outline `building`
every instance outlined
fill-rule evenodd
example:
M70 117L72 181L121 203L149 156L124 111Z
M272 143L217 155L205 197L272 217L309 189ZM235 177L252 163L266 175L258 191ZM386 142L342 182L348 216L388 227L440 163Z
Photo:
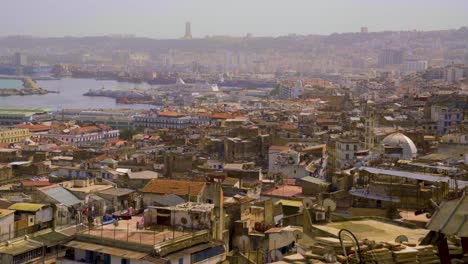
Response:
M28 65L27 56L23 54L18 52L13 55L13 64L16 66L26 66Z
M428 66L428 62L424 60L407 60L409 61L405 61L403 68L403 72L407 73L422 72L426 70Z
M143 199L143 203L146 205L152 205L160 199L168 195L174 195L178 196L186 201L200 202L204 202L204 198L206 197L206 183L202 182L183 180L161 179L152 179L148 184L144 186L141 192Z
M386 50L381 51L378 57L378 65L382 67L389 65L399 65L403 63L404 54L402 50L388 49L384 49Z
M452 84L461 81L464 77L464 68L460 65L449 65L451 66L447 66L444 70L444 79L448 84Z
M462 123L464 116L463 109L440 105L432 105L430 111L431 109L431 121L436 122L437 132L441 134L448 131L449 127L454 126L460 125Z
M103 124L109 126L113 128L118 129L133 128L133 116L140 113L140 111L128 110L95 110L73 109L63 109L62 111L54 113L54 118L58 120L65 121L75 121L98 124Z
M4 107L0 107L0 125L13 125L20 124L26 122L34 122L41 121L50 120L49 109L45 108L26 108Z
M361 26L360 32L363 33L368 33L368 27L364 26L362 28Z
M79 127L71 130L67 129L62 131L60 130L52 130L48 133L40 133L33 135L38 138L54 139L69 143L73 145L81 145L93 143L97 143L105 141L111 139L117 139L119 136L119 130L113 129L107 126L103 125L96 126Z
M52 207L47 204L25 203L16 203L7 208L10 210L15 210L15 237L19 234L24 234L33 233L39 230L49 228L53 226L54 217L54 213Z
M335 149L336 153L336 157L337 167L341 169L346 167L349 166L354 165L355 159L355 153L360 150L361 150L361 147L360 142L358 138L350 137L341 137L336 140L336 145Z
M417 153L417 149L413 141L402 133L394 133L389 135L383 139L382 143L384 150L384 155L388 157L397 158L403 160L411 160L416 157Z
M283 100L294 99L298 99L304 92L304 88L301 81L285 81L280 84L279 98Z
M271 146L269 150L269 163L268 172L270 175L279 173L290 178L301 178L310 174L306 170L306 166L301 158L301 154L297 151L291 150L286 146Z
M11 239L13 237L14 223L14 210L2 209L0 209L0 226L2 227L0 231L0 242L6 241Z
M185 32L184 39L192 39L191 27L191 23L190 22L186 22L185 25Z
M30 137L30 133L28 129L6 129L4 130L0 130L0 143L17 143L22 142L29 138Z
M157 115L153 114L138 115L134 117L134 127L155 128L160 128L183 129L193 126L210 125L210 119L196 117L183 114L179 114L169 115L166 113L161 113Z

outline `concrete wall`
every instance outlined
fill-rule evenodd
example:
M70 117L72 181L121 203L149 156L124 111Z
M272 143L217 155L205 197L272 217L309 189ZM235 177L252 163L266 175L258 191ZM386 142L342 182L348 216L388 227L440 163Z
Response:
M268 236L268 251L280 248L288 245L296 241L296 239L294 235L294 232L288 231L281 231L283 232L275 233L270 233Z
M51 207L47 207L47 208L41 210L36 213L36 219L35 224L37 224L51 221L53 218L53 210Z
M14 232L14 213L12 213L0 219L0 241L5 241L9 240L9 238L10 234L13 238ZM11 235L10 233L11 230Z

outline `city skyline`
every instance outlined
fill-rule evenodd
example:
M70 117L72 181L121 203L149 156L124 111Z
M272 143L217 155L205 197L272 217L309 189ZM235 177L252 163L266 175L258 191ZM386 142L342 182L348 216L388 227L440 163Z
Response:
M191 21L193 38L202 38L208 35L244 36L250 34L257 36L281 36L291 34L307 35L316 34L325 35L346 32L359 32L361 27L369 27L369 32L386 31L417 30L428 31L432 30L455 29L468 25L467 10L468 12L468 2L459 0L443 1L426 1L416 0L409 3L400 0L391 2L362 0L348 1L335 0L324 2L298 0L293 3L276 1L266 1L262 0L251 3L244 0L233 2L225 2L209 0L195 1L179 0L171 2L142 0L136 6L133 1L123 0L109 1L68 1L46 0L38 2L21 0L2 4L3 10L0 23L5 26L0 29L0 36L17 35L28 35L42 37L114 35L132 35L144 37L167 39L180 38L184 36L184 26L186 21ZM19 12L29 19L18 19ZM53 13L49 10L61 10Z

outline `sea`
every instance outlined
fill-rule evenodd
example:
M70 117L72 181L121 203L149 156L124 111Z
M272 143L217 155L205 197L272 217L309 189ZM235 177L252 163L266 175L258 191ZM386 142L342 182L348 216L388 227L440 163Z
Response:
M144 104L118 104L114 98L100 97L94 97L82 96L91 89L130 89L137 88L142 89L155 88L159 85L138 84L119 82L112 80L79 79L75 78L64 78L57 80L41 80L37 81L40 88L59 93L51 93L44 95L7 96L0 98L0 107L42 107L57 111L63 109L117 109L148 109L155 108L155 106ZM0 89L11 88L22 89L22 83L20 80L0 79Z

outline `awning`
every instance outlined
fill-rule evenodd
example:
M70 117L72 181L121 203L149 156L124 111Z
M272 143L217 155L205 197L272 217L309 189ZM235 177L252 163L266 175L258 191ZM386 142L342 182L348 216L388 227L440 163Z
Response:
M101 245L92 243L76 241L70 241L70 242L64 245L64 246L74 248L76 249L87 250L101 253L128 259L141 259L149 254L150 253L139 252L127 250L119 248Z

